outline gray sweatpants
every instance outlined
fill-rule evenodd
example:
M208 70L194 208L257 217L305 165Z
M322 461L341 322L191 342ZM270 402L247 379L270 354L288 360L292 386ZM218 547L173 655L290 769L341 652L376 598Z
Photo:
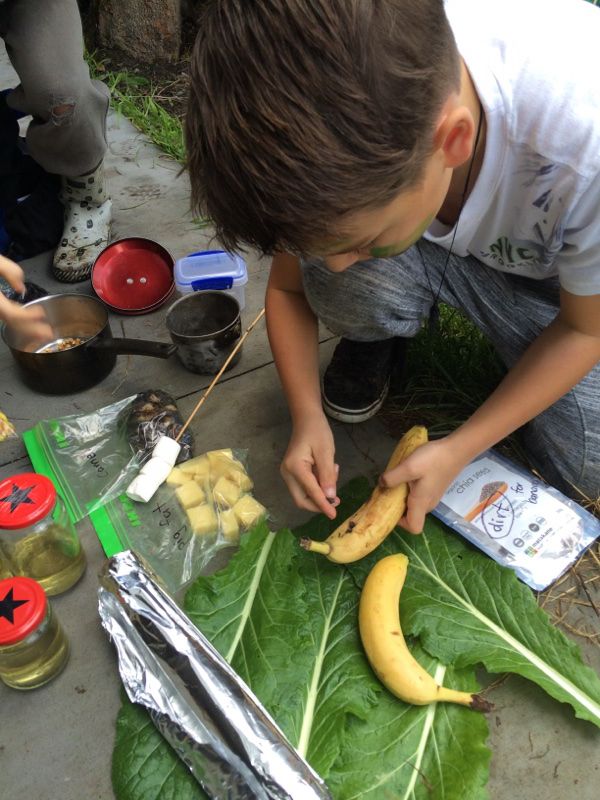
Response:
M80 15L76 0L6 0L0 3L0 35L4 39L8 55L21 83L10 95L7 102L14 109L33 116L26 138L29 155L48 172L71 177L83 175L95 169L103 159L106 148L105 126L110 94L104 84L90 79L89 70L83 58L84 47ZM53 112L54 107L71 105L73 111L60 115Z
M438 290L441 301L464 312L491 341L508 369L519 359L528 346L555 317L559 308L559 288L557 280L538 281L508 274L489 268L473 257L450 257L443 281L442 276L447 252L435 244L423 240L398 257L361 262L340 273L333 273L319 260L302 262L303 283L308 302L318 317L332 332L354 340L373 341L396 337L414 337L427 317ZM570 484L592 499L600 496L600 364L567 394L525 427L525 442L532 462L548 482L576 497Z

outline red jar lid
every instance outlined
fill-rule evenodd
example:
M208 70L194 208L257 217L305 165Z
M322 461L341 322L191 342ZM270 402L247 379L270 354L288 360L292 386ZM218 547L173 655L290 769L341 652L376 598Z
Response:
M0 529L16 530L35 524L49 514L52 510L56 501L56 490L52 482L43 475L35 473L23 473L0 481Z
M13 645L24 639L38 627L45 617L47 606L47 597L41 585L31 578L23 577L13 577L0 581L0 646Z

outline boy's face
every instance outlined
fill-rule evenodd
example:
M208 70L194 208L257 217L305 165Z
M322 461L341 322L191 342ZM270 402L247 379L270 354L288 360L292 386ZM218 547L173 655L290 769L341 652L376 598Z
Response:
M420 239L440 210L449 188L452 170L445 167L443 161L434 154L426 164L423 181L416 187L402 192L386 205L378 209L359 212L348 218L344 227L345 233L344 238L327 244L316 254L324 260L328 268L334 272L342 272L356 262L377 258L387 258L403 252Z

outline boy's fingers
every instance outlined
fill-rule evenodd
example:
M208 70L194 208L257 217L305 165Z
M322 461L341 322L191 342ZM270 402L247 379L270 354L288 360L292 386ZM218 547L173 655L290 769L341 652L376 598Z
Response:
M320 510L318 506L307 496L299 485L294 485L288 482L288 487L291 496L296 506L303 509L318 513Z
M328 518L333 519L336 514L334 506L330 504L320 490L318 492L311 492L311 487L299 485L290 489L293 499L298 507L312 511L324 513ZM318 484L316 486L318 490Z
M425 504L413 496L412 499L409 491L406 511L404 515L398 523L402 527L411 534L421 534L423 531L427 509Z
M284 473L284 478L294 501L298 507L318 512L322 512L331 519L335 518L336 514L335 509L331 503L329 503L309 465L306 465L306 469L302 470L301 474Z
M4 319L12 328L17 328L25 332L32 339L44 344L53 338L53 330L47 319L44 309L35 307L25 307L9 300L0 294L0 319Z
M423 533L423 527L417 528L415 529L408 521L407 517L405 516L398 521L398 525L406 531L411 534L415 535L419 535Z
M48 344L54 335L51 326L47 323L43 321L33 322L31 329L31 338L38 341L40 347L45 344Z
M8 299L0 292L0 319L5 321L7 324L11 325L19 319L23 312L22 306Z
M22 313L32 319L47 321L47 315L46 311L43 307L36 305L29 306L28 304L24 306L20 305L17 307L20 308Z
M337 483L338 471L331 457L323 456L316 457L316 473L320 487L327 500L331 505L335 505L339 504L339 499L337 496Z
M394 488L402 483L414 480L420 476L411 466L410 464L402 463L390 470L388 470L381 475L379 479L379 485L383 488Z

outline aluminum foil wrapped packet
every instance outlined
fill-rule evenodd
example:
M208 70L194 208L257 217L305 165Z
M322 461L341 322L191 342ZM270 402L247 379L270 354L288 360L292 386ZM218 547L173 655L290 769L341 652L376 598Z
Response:
M145 707L160 732L187 766L207 794L213 798L273 800L331 800L331 795L323 781L301 757L247 686L203 635L195 627L162 587L149 566L132 551L124 551L109 559L100 575L99 610L103 625L117 649L120 674L130 700Z

